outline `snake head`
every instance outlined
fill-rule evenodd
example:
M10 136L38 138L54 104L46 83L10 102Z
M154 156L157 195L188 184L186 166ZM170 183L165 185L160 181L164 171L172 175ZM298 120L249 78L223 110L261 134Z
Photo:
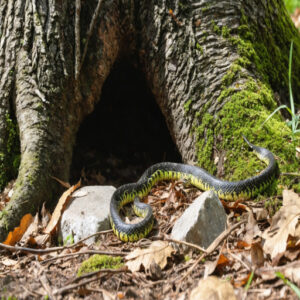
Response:
M250 143L248 139L243 135L242 136L244 140L253 151L256 147L254 144Z

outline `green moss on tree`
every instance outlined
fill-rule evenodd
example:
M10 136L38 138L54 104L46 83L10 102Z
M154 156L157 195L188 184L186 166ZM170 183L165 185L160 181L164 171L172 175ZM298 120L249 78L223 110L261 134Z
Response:
M284 121L282 117L278 114L271 119L262 127L263 123L279 104L274 99L273 91L282 91L288 96L288 59L290 40L295 36L294 27L287 23L289 18L276 18L274 23L267 22L268 30L261 33L259 28L254 28L249 26L247 18L243 15L241 19L241 26L233 32L224 27L220 30L212 29L217 34L228 40L231 45L236 48L239 57L227 71L222 80L222 87L218 101L224 104L217 114L213 116L207 112L207 108L201 109L201 114L195 115L201 125L193 127L193 131L196 136L197 156L198 164L213 173L217 172L213 159L212 152L216 153L226 151L224 165L225 179L232 180L240 180L258 174L265 166L248 148L242 138L243 134L253 143L270 149L276 157L281 172L293 172L298 171L300 163L295 154L295 145L291 141L291 131ZM281 185L291 186L300 192L300 184L293 184L291 178L281 176L279 180ZM300 66L299 55L295 54L294 66ZM242 78L244 82L237 89L233 84ZM250 69L255 75L255 79L247 74L246 69ZM299 52L299 39L296 40L295 53ZM294 74L294 84L299 81L300 76L296 79L297 70ZM216 143L214 137L219 137L220 142ZM288 32L285 37L279 31ZM271 35L272 31L279 34ZM273 40L279 35L279 40Z

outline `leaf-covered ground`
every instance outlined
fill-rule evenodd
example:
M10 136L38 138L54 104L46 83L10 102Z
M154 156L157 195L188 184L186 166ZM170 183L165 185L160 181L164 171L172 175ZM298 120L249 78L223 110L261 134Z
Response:
M57 247L53 234L45 235L44 231L51 223L51 232L55 231L55 225L59 218L59 213L53 213L53 218L44 210L39 218L35 217L27 230L19 231L21 240L7 251L1 244L0 261L0 296L4 299L81 299L202 299L214 292L214 299L297 299L297 286L300 286L300 228L299 224L300 210L300 196L285 189L283 195L262 201L232 202L223 203L228 216L227 230L204 252L196 245L184 245L178 241L172 241L168 236L174 223L184 210L201 192L181 182L163 182L153 188L149 196L145 199L153 208L157 223L150 237L135 243L122 243L110 231L99 233L99 241L88 247L82 242L74 245ZM118 268L100 263L98 267L104 267L98 271L85 269L78 278L81 263L96 254L101 255L110 255L120 258ZM59 212L63 209L63 202L72 194L70 189L59 203ZM2 206L9 197L9 189L1 200ZM24 247L36 248L36 253L29 251Z

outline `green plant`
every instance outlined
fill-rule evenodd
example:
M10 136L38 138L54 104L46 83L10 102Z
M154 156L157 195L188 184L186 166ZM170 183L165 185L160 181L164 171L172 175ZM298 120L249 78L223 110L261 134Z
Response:
M284 1L287 9L289 13L293 13L296 8L299 7L300 7L300 0L286 0Z
M247 290L249 289L253 279L254 273L254 271L252 271L247 282L246 286L245 287L245 291L249 291Z
M64 246L68 244L70 245L74 244L74 238L72 234L71 234L69 235L68 235L64 241Z
M120 268L124 265L122 257L118 256L115 257L107 255L103 255L95 254L88 259L82 263L77 273L78 277L83 275L84 274L100 270L101 269L116 269Z
M300 289L294 284L287 279L285 277L281 272L275 272L275 275L281 279L283 280L284 284L285 284L291 288L296 294L300 300Z
M292 119L286 123L291 127L292 133L292 140L295 141L295 135L299 133L300 133L300 129L298 129L299 122L300 120L300 115L295 114L295 108L293 96L292 91L291 77L292 69L292 58L293 46L293 42L292 40L290 48L289 61L289 68L288 72L289 84L289 90L290 104L290 108L286 105L282 105L276 108L267 118L263 123L262 126L278 111L281 109L285 108L290 114Z

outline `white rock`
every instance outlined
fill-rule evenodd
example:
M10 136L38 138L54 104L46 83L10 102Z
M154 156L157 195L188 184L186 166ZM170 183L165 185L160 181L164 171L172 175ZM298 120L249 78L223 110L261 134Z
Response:
M196 244L206 249L226 228L226 214L221 202L216 194L212 191L208 191L203 193L197 198L194 201L185 211L182 215L175 223L171 234L171 238Z
M68 237L72 235L75 243L81 239L86 237L99 231L110 229L109 214L110 200L116 188L112 186L86 186L73 193L73 197L63 214L60 223L60 229L59 234L63 242L66 241ZM85 241L86 244L90 244L94 242L97 237L92 237Z

